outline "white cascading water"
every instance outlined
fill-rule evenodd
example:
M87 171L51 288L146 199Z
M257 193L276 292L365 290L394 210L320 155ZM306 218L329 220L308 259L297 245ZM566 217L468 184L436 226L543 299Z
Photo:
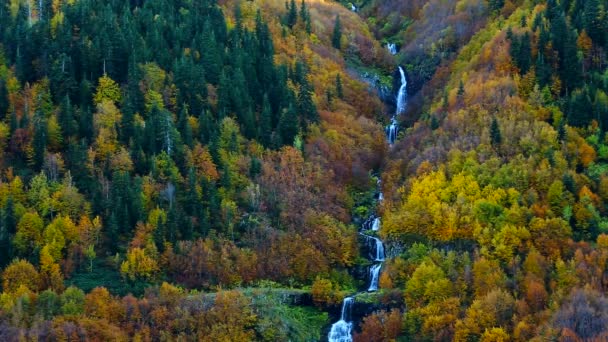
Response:
M378 291L378 286L379 276L382 265L382 263L378 263L378 264L373 265L370 270L370 274L371 280L370 285L368 289L368 292Z
M352 321L350 316L350 312L354 301L354 297L346 297L343 301L342 309L341 314L341 319L332 325L328 338L328 342L352 342L352 337L351 333L352 329Z
M401 83L397 96L397 106L395 115L399 115L405 111L407 96L407 81L404 69L400 66L399 65L399 70L401 79Z
M397 45L394 43L388 43L387 46L387 48L390 54L392 55L396 55L397 53Z
M388 143L392 146L395 142L397 137L398 129L397 116L404 112L406 107L407 101L407 80L404 69L400 65L399 67L400 79L401 81L399 90L397 95L396 102L397 102L395 114L391 118L390 124L386 127L386 131Z
M375 256L374 261L378 261L381 262L385 260L385 255L384 246L381 240L377 238L373 238L375 242Z
M372 226L372 230L375 231L379 231L381 223L380 218L378 217L376 217L373 222Z
M391 119L391 123L390 124L386 129L387 139L389 144L392 145L395 143L397 135L398 127L397 121L395 116L394 115Z
M374 246L375 254L372 261L376 262L371 267L369 272L370 276L370 284L367 290L369 292L377 291L379 287L379 280L382 267L386 257L383 242L377 237L368 235L364 233L371 227L372 231L378 231L382 228L380 218L373 214L363 222L359 234L375 242ZM353 323L350 315L350 311L354 301L354 296L344 298L340 320L332 325L328 338L328 342L352 342L352 333ZM389 143L393 145L396 139L398 129L396 116L404 111L406 102L407 95L406 90L407 82L404 70L399 66L401 77L401 85L397 97L397 110L391 119L391 123L387 129L387 138ZM379 191L378 198L378 202L383 201L384 197L383 193ZM381 180L377 179L377 187L381 189Z

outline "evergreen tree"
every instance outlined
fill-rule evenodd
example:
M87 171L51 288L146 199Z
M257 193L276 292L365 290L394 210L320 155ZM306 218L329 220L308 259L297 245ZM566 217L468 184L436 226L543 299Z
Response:
M298 16L298 12L295 0L290 0L290 1L289 5L286 4L288 11L286 19L286 24L289 28L293 28L297 22Z
M4 120L7 114L7 113L9 106L8 91L6 87L6 83L4 79L0 79L0 120Z
M14 199L10 195L7 200L4 209L0 213L0 267L6 266L14 256L13 249L12 240L16 232L17 224L17 219L15 211Z
M33 158L32 162L34 166L39 171L43 164L46 151L48 135L47 128L47 121L44 114L41 110L37 110L34 116L33 125L34 125L33 148Z
M459 82L457 93L457 97L460 102L464 101L465 90L463 81L461 79Z
M298 109L300 113L306 122L310 123L319 122L319 115L315 105L312 98L313 91L311 86L309 82L304 78L301 84L300 89L298 96Z
M291 145L299 131L299 125L297 116L296 111L293 105L290 105L287 110L284 111L279 122L278 130L283 144Z
M341 48L342 29L341 28L340 17L341 16L337 15L335 21L332 36L332 46L337 49Z
M489 7L492 12L497 12L501 10L504 5L504 0L489 0L488 3Z
M340 74L338 73L336 76L335 86L336 94L338 98L343 99L344 96L343 91L342 83Z
M497 147L498 145L499 147L502 142L502 137L499 125L495 117L493 117L492 120L490 128L490 134L491 142L492 146Z
M606 22L604 18L605 14L601 7L599 0L585 0L584 2L583 21L584 27L590 38L597 44L603 45L605 41L606 35Z
M192 128L189 122L189 114L187 105L183 105L179 115L177 126L178 129L181 134L183 141L188 147L192 148L194 144Z
M222 40L218 41L217 32L213 28L210 20L205 20L203 27L203 31L200 36L199 52L201 53L201 59L204 69L206 80L215 85L218 84L223 65L223 56L224 46Z
M77 133L77 124L74 118L73 109L70 99L68 95L66 95L60 109L59 114L58 120L64 137L64 142L69 143L69 138Z
M301 21L305 24L305 29L308 34L310 34L312 29L311 25L311 21L310 14L306 5L305 0L302 0L300 10L300 17Z
M269 100L267 95L264 95L263 105L258 124L258 139L262 145L267 147L270 145L272 132L272 111Z

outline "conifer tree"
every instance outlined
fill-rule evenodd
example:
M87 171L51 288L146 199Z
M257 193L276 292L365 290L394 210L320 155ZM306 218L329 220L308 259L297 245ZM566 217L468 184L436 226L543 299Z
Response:
M495 117L493 117L492 120L490 128L490 134L491 142L492 146L496 147L500 145L502 142L502 137L499 125Z
M343 99L344 96L343 91L342 83L340 74L338 73L336 76L336 86L335 84L336 92L336 96L341 99Z
M37 110L34 116L33 124L34 128L33 147L33 164L38 170L42 167L46 150L48 137L47 126L47 121L44 114L41 110Z
M315 105L312 98L313 90L309 82L304 78L301 84L300 89L298 96L298 109L300 113L306 122L310 123L319 122L319 115Z
M270 145L270 141L272 133L272 109L267 95L264 95L262 110L260 114L258 125L258 139L262 145L266 146L266 147Z
M460 102L464 101L465 90L463 81L461 79L459 82L457 93L457 97Z
M287 4L288 11L286 19L286 23L288 27L293 28L297 22L298 16L298 12L295 0L290 0L290 2L288 6Z
M340 49L341 47L342 30L341 27L340 17L341 16L337 15L335 21L332 36L332 46L337 49Z
M291 145L293 142L295 137L298 133L299 129L299 124L295 108L292 103L283 113L279 122L279 130L281 139L283 144Z

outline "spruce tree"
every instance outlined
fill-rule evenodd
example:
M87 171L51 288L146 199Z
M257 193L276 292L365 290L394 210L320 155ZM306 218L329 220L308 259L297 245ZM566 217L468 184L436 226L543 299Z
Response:
M294 138L298 134L299 130L299 124L295 108L292 103L283 113L279 122L279 126L278 128L283 145L284 144L289 145L293 144Z
M178 129L181 134L184 144L191 148L193 147L193 135L192 128L189 122L189 114L187 105L183 105L179 115L177 126Z
M70 95L66 95L63 102L62 102L58 117L59 124L61 128L63 136L63 140L65 143L69 143L69 138L76 134L77 128L77 124L74 118L73 109L69 96Z
M344 96L343 91L342 83L340 74L338 73L336 76L336 86L335 84L336 95L338 98L343 99Z
M288 11L286 19L286 23L288 27L293 28L297 22L298 16L298 12L295 0L290 0L290 2L288 6Z
M36 169L40 170L43 164L46 151L47 144L48 138L47 125L47 121L44 114L38 109L34 115L34 120L33 122L34 126L33 149L34 154L32 159L33 164Z
M304 78L303 82L302 82L298 96L298 109L300 113L306 122L310 123L319 122L319 115L315 105L312 98L312 88L309 82Z
M260 114L258 125L258 139L261 144L267 147L270 145L270 141L272 133L272 109L267 95L264 95L262 110Z
M499 125L495 117L493 117L492 120L490 128L490 134L491 142L492 146L496 147L500 145L502 141L502 137Z
M464 101L465 90L463 81L461 79L459 82L457 93L457 97L460 102Z
M0 120L4 120L5 117L9 108L8 91L6 87L6 83L4 79L0 79Z
M310 34L312 29L311 24L311 20L309 11L304 0L302 0L300 10L300 17L301 21L305 24L305 29L308 35L309 34Z
M584 3L583 17L583 21L584 27L590 38L597 44L603 45L605 40L606 32L606 22L604 18L601 18L606 15L601 13L600 0L585 0Z
M332 46L337 49L341 49L341 39L342 37L340 17L341 16L337 15L335 21L332 36Z

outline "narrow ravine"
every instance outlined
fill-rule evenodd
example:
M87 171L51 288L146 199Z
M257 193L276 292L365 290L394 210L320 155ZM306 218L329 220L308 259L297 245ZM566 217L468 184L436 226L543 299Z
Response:
M379 286L379 279L383 264L386 258L384 244L382 240L376 236L365 234L371 230L376 234L381 230L381 220L375 211L362 224L359 232L366 240L373 252L370 256L370 260L374 263L370 266L369 273L370 280L367 292L373 292L378 290ZM351 316L351 309L359 292L354 295L344 298L341 313L340 320L333 324L329 333L328 338L329 342L352 342L353 319ZM400 76L400 86L396 98L396 112L392 115L390 123L386 128L386 134L388 143L392 148L397 138L398 128L397 117L406 110L407 98L407 80L404 69L400 65L398 68ZM377 194L376 205L383 201L384 197L381 186L382 182L380 177L377 182ZM389 51L393 52L394 46L388 45Z

